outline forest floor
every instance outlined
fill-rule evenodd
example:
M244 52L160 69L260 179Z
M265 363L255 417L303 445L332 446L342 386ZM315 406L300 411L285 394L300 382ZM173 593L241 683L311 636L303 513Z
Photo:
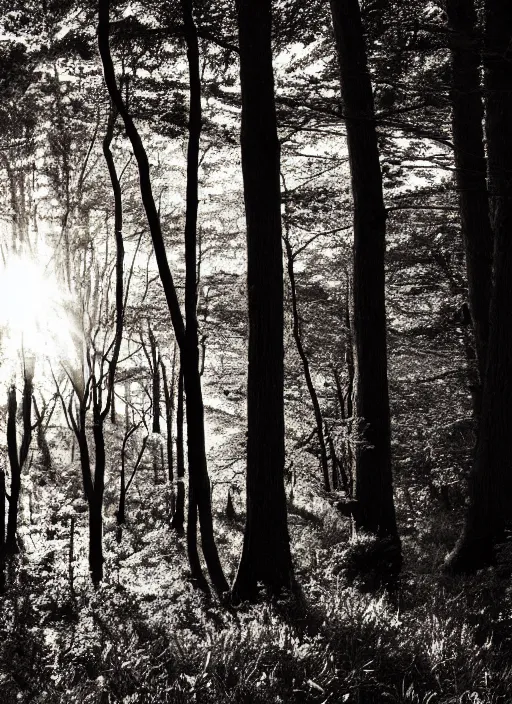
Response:
M51 481L35 463L30 471L35 493L23 506L22 552L7 569L7 589L0 602L0 702L58 704L193 702L303 702L364 704L374 702L487 704L512 701L512 599L505 552L499 570L487 570L468 580L441 574L441 560L456 538L460 515L433 503L412 517L413 506L398 495L399 520L403 538L404 566L398 587L392 594L376 589L372 540L348 541L349 527L327 498L296 486L289 506L290 530L297 577L302 589L300 598L234 608L196 590L189 580L184 539L169 528L169 488L141 474L145 494L135 487L129 499L127 524L120 532L115 523L114 488L106 497L105 546L105 581L95 591L88 580L86 556L86 511L80 496L77 468L62 456ZM229 523L221 510L214 515L221 558L231 579L234 574L242 541L243 515ZM70 573L70 515L75 515L74 552ZM365 580L354 581L355 572L365 574Z

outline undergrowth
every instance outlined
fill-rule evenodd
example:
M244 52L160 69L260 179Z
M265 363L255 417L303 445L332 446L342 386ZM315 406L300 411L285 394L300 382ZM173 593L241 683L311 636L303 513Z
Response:
M408 560L393 592L367 590L364 580L357 581L351 571L366 560L370 574L374 567L375 546L370 539L332 544L332 524L327 545L323 544L321 524L307 532L295 530L295 555L300 564L308 554L310 560L301 575L302 593L298 599L227 609L184 584L180 590L156 596L135 593L115 580L105 583L96 593L86 586L71 596L63 576L53 578L51 599L36 571L20 559L8 578L16 585L2 597L0 621L0 701L54 704L192 702L216 703L302 702L371 704L381 702L432 704L450 703L495 704L509 701L512 688L512 632L510 595L506 581L490 569L468 580L424 571Z

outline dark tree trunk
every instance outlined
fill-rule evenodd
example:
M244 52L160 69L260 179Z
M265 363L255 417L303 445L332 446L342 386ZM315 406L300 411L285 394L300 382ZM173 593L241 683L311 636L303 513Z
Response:
M99 585L103 578L103 527L102 506L94 496L93 502L89 506L89 565L92 581L95 586Z
M504 538L506 526L512 517L512 446L510 440L510 429L512 425L512 271L512 132L510 127L512 123L512 51L510 40L512 33L512 17L508 0L487 0L485 7L485 65L486 128L491 221L494 234L493 283L489 322L489 337L478 442L470 479L470 498L462 534L453 552L447 557L447 567L457 571L473 571L494 561L493 547Z
M302 363L304 376L313 408L315 420L317 438L319 443L320 453L320 458L324 488L326 492L330 492L331 488L329 473L328 458L326 444L323 429L324 422L319 402L317 393L312 380L309 362L303 346L299 312L298 309L294 265L294 255L289 241L288 234L283 238L287 257L287 269L290 285L291 301L292 305L293 335L298 353ZM337 489L333 480L333 488Z
M0 469L0 594L4 592L5 588L5 521L6 515L5 511L6 493L5 473L3 469Z
M19 457L20 470L22 470L27 459L32 438L32 405L33 389L34 361L26 359L24 363L24 383L22 401L23 435L20 450L20 459Z
M171 373L171 384L168 383L166 367L161 359L161 366L165 405L167 434L166 441L168 473L168 482L172 485L174 478L173 423L174 419L175 376L175 359L173 359L173 365Z
M126 522L126 495L125 480L124 467L121 471L120 491L118 509L116 515L116 519L117 525L124 525Z
M187 178L185 234L185 316L186 322L185 347L181 354L187 410L187 442L189 473L189 483L192 490L189 494L189 506L194 499L197 503L202 546L210 575L215 588L222 592L229 590L218 555L214 537L209 477L207 471L204 429L204 412L199 365L199 351L197 309L197 229L199 153L202 122L201 105L201 83L198 38L193 16L193 0L181 0L189 73L190 95L189 122L189 136L187 154Z
M283 269L281 235L280 154L275 111L271 40L271 0L239 0L238 13L242 107L241 147L247 231L248 265L248 309L249 321L247 483L247 514L241 560L233 587L233 600L257 599L259 582L272 594L295 589L295 583L289 541L284 475L283 312Z
M3 469L0 469L0 559L3 554L5 543L5 521L6 515L5 510L6 492L5 473Z
M334 31L341 75L341 89L351 172L354 207L354 266L353 275L354 331L356 378L355 414L360 425L355 464L355 494L357 509L354 513L355 528L381 536L389 536L398 539L393 496L391 464L390 419L387 372L385 289L385 252L386 212L384 204L377 138L375 127L373 98L358 0L331 0Z
M16 391L13 385L8 393L7 447L10 464L11 476L6 539L5 548L7 553L12 554L18 552L18 548L16 538L19 498L21 485L21 469L18 455L16 431L16 418L17 408Z
M90 521L89 562L92 580L95 585L99 584L103 578L103 546L102 542L103 530L103 503L106 457L104 435L103 418L96 416L93 420L93 433L95 444L95 455L94 484L92 496L92 501L89 502L89 517Z
M184 421L184 393L183 372L180 365L178 376L177 410L176 417L176 458L177 480L177 487L176 508L172 522L172 526L178 533L183 533L185 518L185 487L184 482L185 472L184 449L184 437L183 433Z
M188 560L191 572L191 577L197 586L203 590L208 591L208 584L204 576L199 557L197 543L198 505L193 493L193 489L189 487L189 496L187 518L187 528L186 532Z
M149 163L140 135L124 102L116 80L109 44L109 0L99 0L98 46L103 65L105 81L111 98L123 119L127 136L130 140L138 166L141 195L147 218L161 280L168 305L176 339L180 349L187 400L187 419L189 446L189 475L193 484L198 507L203 553L213 585L218 592L227 591L228 585L222 570L214 539L211 506L204 440L204 425L202 396L198 363L198 350L191 342L193 335L197 340L197 326L187 319L187 333L168 260L158 212L152 190ZM186 253L187 279L190 265L192 234L195 242L195 224L197 216L197 184L194 192L193 181L197 182L197 168L194 164L196 145L201 124L200 82L198 45L190 1L182 5L189 63L191 93L190 120L190 134L187 164L187 192ZM191 309L190 295L191 285L186 283L186 309ZM194 301L195 297L195 257L194 253Z
M452 72L452 125L457 184L459 195L460 213L466 260L469 301L469 306L473 323L476 354L480 383L484 377L488 336L493 244L493 237L489 214L483 128L483 100L480 82L480 56L476 43L476 30L477 16L473 0L447 0L448 27L460 37L451 52ZM476 412L478 416L481 391L476 396Z
M161 430L160 425L160 404L161 394L160 363L160 359L157 342L151 326L148 320L148 333L151 353L152 383L152 393L153 413L152 432L160 434Z

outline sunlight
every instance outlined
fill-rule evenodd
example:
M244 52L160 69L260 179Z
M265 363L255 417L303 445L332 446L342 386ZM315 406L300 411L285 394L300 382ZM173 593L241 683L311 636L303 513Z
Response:
M42 355L51 361L72 360L76 359L76 349L72 338L73 326L66 312L66 304L68 297L62 290L53 271L44 267L31 256L23 255L11 255L6 263L0 265L0 348L2 355L12 361L16 359L22 350L38 356Z

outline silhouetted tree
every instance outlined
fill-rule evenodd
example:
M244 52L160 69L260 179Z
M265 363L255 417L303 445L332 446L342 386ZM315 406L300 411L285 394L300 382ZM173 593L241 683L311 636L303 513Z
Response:
M277 132L271 42L271 0L240 0L238 10L242 107L241 146L247 230L247 272L249 335L247 408L248 420L246 497L247 513L242 556L233 587L233 599L240 600L257 598L260 582L273 594L294 588L294 578L289 541L284 480L283 323L283 270L281 237L280 150Z
M452 124L457 184L459 194L460 216L465 250L470 309L474 330L477 364L481 386L484 375L489 323L493 238L489 213L489 206L487 190L483 127L483 99L480 80L480 66L481 62L477 36L477 16L474 0L447 0L446 6L449 28L454 35L451 40L452 86L451 92L452 110ZM481 387L477 396L476 411L480 405Z
M510 41L512 34L512 18L507 0L487 0L484 7L485 28L484 81L489 188L491 220L494 236L493 282L489 320L489 337L480 422L476 452L469 483L470 499L461 536L454 550L447 558L447 566L456 571L473 571L493 561L493 546L504 538L506 525L510 519L512 499L512 475L509 468L512 462L512 446L510 442L512 382L512 240L510 236L512 228L512 134L510 127L512 116L512 74L510 67L512 52Z
M355 354L356 383L354 408L359 434L355 456L355 509L353 513L355 528L382 536L398 538L394 507L391 464L390 418L387 367L384 252L385 251L386 219L376 130L372 88L367 62L365 42L358 0L331 0L334 33L340 68L342 104L347 136L354 206L353 326Z

